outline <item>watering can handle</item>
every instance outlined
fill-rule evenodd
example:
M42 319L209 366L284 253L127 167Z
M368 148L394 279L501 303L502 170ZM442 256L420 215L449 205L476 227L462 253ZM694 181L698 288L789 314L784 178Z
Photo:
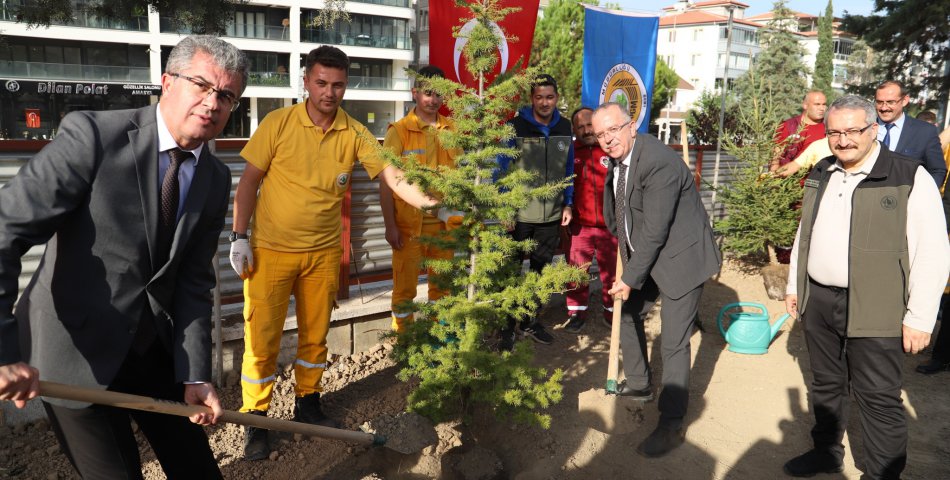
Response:
M732 309L746 307L757 308L761 310L763 314L768 315L766 307L760 303L748 302L736 302L724 306L720 311L717 317L717 325L722 336L725 337L726 333L723 324L723 320L725 313Z

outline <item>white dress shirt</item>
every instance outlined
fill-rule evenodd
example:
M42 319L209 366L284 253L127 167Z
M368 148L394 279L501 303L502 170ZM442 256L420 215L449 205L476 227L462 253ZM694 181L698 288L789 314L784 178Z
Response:
M903 113L893 122L894 126L890 130L889 145L888 150L895 151L901 135L905 121L905 114ZM884 138L888 131L883 122L879 121L879 125L877 137L879 141L883 142Z
M160 105L156 109L159 157L158 186L160 192L165 173L170 165L170 159L167 152L172 149L180 147L174 139L164 121L160 111ZM181 149L193 153L193 160L187 160L182 163L179 169L179 198L178 209L176 219L180 219L200 155L204 146L204 142L195 149L191 150Z

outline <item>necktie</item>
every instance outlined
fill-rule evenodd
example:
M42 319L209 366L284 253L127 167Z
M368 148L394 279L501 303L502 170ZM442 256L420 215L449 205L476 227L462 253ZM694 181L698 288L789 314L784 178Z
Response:
M893 123L885 123L884 126L886 130L886 132L882 142L889 150L890 148L890 130L896 125Z
M180 189L178 175L182 162L192 157L190 153L177 148L168 151L170 162L162 181L159 208L158 241L158 260L156 268L160 268L168 260L170 248L177 222L177 216ZM140 318L132 344L133 350L140 355L145 355L153 343L156 336L155 320L150 311Z
M629 261L629 253L627 247L627 236L625 222L626 200L626 188L627 166L620 162L619 169L617 187L615 193L615 216L617 227L617 234L620 248L619 248L623 265Z
M177 223L177 215L179 203L179 172L182 162L191 157L191 153L182 150L177 147L168 151L170 162L163 179L161 189L158 233L160 260L167 259L168 253ZM159 264L165 263L163 260Z

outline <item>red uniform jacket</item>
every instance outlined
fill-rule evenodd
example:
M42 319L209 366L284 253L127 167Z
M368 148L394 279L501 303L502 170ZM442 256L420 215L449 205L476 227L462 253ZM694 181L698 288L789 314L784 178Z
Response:
M572 233L576 234L582 226L606 227L603 215L603 194L605 186L605 178L609 169L613 167L611 160L598 145L586 146L575 140L574 173L574 203L573 220L570 225Z

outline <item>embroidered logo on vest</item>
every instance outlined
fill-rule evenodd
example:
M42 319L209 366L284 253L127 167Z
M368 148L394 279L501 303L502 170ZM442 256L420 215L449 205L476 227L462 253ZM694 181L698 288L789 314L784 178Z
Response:
M347 183L349 178L349 174L347 173L342 173L337 177L336 181L339 186L345 186Z
M610 163L610 161L609 157L605 156L602 156L600 159L600 163L603 167L608 168Z
M881 205L883 209L888 210L894 210L897 206L898 203L896 197L889 195L881 198Z

